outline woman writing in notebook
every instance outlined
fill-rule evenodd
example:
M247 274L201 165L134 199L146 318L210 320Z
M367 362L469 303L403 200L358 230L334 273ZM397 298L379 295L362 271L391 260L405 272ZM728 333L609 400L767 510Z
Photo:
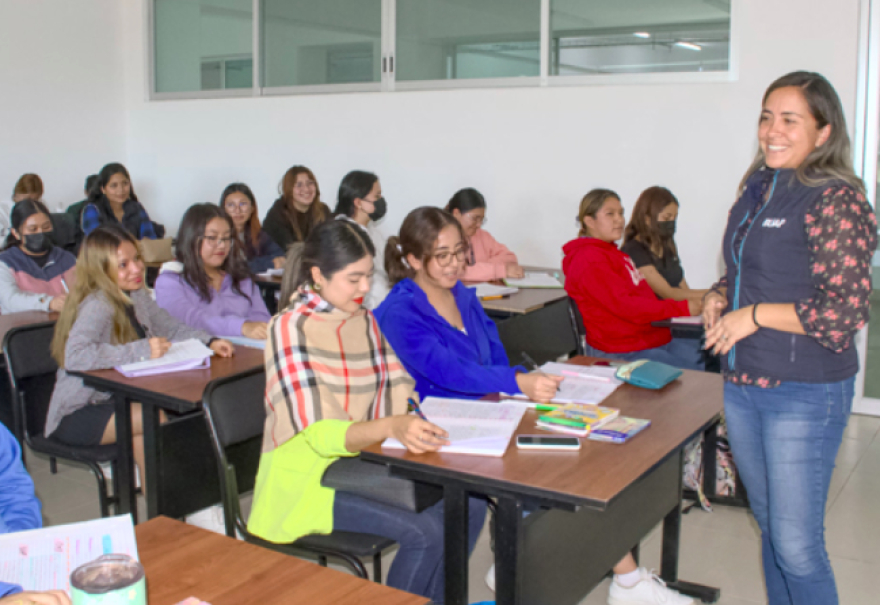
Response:
M474 188L464 188L455 193L446 206L446 210L452 214L461 225L468 245L468 255L461 279L465 281L475 281L479 282L524 277L524 269L519 265L516 255L505 246L494 239L482 226L486 221L486 203L482 194Z
M721 355L727 428L731 449L762 537L763 569L770 604L835 605L838 601L836 583L824 542L824 518L830 481L850 413L859 363L854 337L869 319L872 256L877 246L877 223L860 178L854 174L845 118L837 93L827 80L817 73L793 72L774 81L764 94L758 126L759 151L740 182L739 195L730 212L723 242L726 273L706 296L703 318L706 329L706 346Z
M387 585L430 598L435 603L444 603L443 528L443 501L417 513L321 486L324 471L338 458L354 456L366 447L393 436L415 454L434 451L446 443L447 433L441 428L406 412L408 399L414 396L413 383L382 334L371 313L362 306L363 297L370 291L374 245L363 229L346 221L330 221L318 226L307 238L300 256L293 255L285 271L286 287L281 299L291 303L271 320L266 355L266 420L263 447L248 530L271 542L291 542L306 534L339 531L365 532L394 539L401 545L388 574ZM470 498L469 543L472 551L485 518L486 500Z
M116 443L114 407L109 394L85 386L81 378L70 375L68 371L83 371L112 368L116 366L161 357L169 350L172 342L196 338L206 344L217 354L226 358L234 352L231 344L179 322L158 306L144 286L144 265L140 257L137 242L130 233L116 226L97 227L85 240L76 264L76 279L56 325L50 352L60 367L47 415L44 435L72 445L87 446ZM140 404L132 404L133 455L143 478L144 460Z
M679 202L668 189L656 185L643 191L635 203L630 221L624 230L624 242L620 250L630 257L658 298L676 300L701 299L708 290L692 290L685 279L674 238L679 210Z
M176 249L179 262L166 264L155 283L156 302L174 317L190 326L220 336L265 340L267 323L270 315L257 287L251 279L249 271L237 242L233 222L223 209L211 204L206 203L192 205L183 216L179 229Z
M60 311L66 298L68 288L74 283L74 267L77 259L70 253L53 245L51 238L53 227L48 210L42 202L27 199L17 203L11 214L11 231L7 239L5 250L0 255L0 313L10 313L29 310Z
M284 252L261 227L256 200L250 188L245 183L233 183L226 187L221 196L219 206L224 209L233 222L236 236L245 254L250 271L255 274L264 272L273 268L281 268L284 263Z
M581 227L579 237L564 245L563 270L566 276L565 289L578 306L586 329L587 354L599 357L609 357L629 360L650 359L685 369L703 369L699 339L672 339L670 329L653 327L650 322L699 314L701 306L699 299L677 300L659 300L630 257L617 248L616 242L623 236L624 220L623 207L616 193L605 189L593 189L581 200L578 218Z
M402 223L399 237L389 238L386 250L386 270L394 289L374 312L383 332L416 382L416 388L421 396L478 398L488 393L524 393L534 401L548 401L555 393L560 379L537 373L528 373L521 367L510 367L495 324L486 315L473 289L466 288L458 279L468 256L467 242L460 224L451 214L435 207L422 207L411 212Z

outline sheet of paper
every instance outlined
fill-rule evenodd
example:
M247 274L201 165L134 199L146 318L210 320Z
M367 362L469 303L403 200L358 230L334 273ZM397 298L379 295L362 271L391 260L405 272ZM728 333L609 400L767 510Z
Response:
M476 294L478 298L481 298L493 296L504 296L514 294L518 292L517 288L501 286L488 283L480 283L476 284L468 285L468 287L476 290Z
M579 366L552 362L548 362L541 366L542 371L550 375L564 376L564 380L560 384L557 394L550 402L554 403L599 404L612 393L622 382L614 376L617 368L605 366ZM507 394L517 399L525 399L526 395L518 394Z
M563 288L563 286L557 278L552 275L542 272L526 272L523 278L513 279L508 278L504 280L506 285L519 288Z
M420 406L428 420L448 431L451 444L440 449L443 453L462 453L479 455L502 456L509 445L511 438L527 408L527 404L512 401L502 402L486 402L470 400L444 399L428 397ZM404 449L403 444L393 439L386 439L382 446L394 449Z
M675 324L701 326L703 322L701 316L689 316L685 317L675 317L671 319L671 322Z
M231 342L236 345L246 346L259 349L264 350L266 345L266 340L258 339L254 339L243 337L223 337L227 340Z
M266 277L277 276L282 276L284 272L284 268L271 268L262 273L258 275Z
M190 339L185 341L173 343L169 351L159 358L119 366L120 371L133 372L194 360L201 360L211 356L215 353L212 350L196 339Z
M69 591L69 577L74 569L104 554L126 554L138 560L134 529L130 515L118 515L84 522L0 535L0 577L3 581L21 585L25 590L42 591L56 589Z

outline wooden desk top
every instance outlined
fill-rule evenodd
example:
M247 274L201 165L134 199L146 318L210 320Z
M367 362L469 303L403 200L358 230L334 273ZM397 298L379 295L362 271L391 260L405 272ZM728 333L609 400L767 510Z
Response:
M640 478L702 431L719 416L723 408L723 385L721 375L687 370L682 377L657 392L623 384L602 403L621 410L621 415L651 420L651 426L622 445L582 439L582 449L577 452L539 452L516 449L515 438L502 458L438 453L414 455L402 450L383 449L378 445L371 446L363 452L364 458L427 474L467 479L499 491L513 492L562 504L603 509L628 486ZM552 434L535 427L537 413L529 409L516 434ZM571 363L590 365L594 358L577 357Z
M0 343L4 342L7 332L13 328L52 321L56 321L59 315L57 312L32 311L5 314L0 314Z
M173 605L191 596L215 605L238 605L246 603L265 605L300 603L314 605L424 605L426 599L280 553L230 538L164 517L158 517L135 527L140 562L145 567L149 605Z
M82 378L87 385L100 390L120 392L137 400L149 400L149 402L177 412L190 411L199 407L205 388L211 381L263 367L265 354L262 350L243 346L236 346L234 355L230 358L212 357L209 368L190 370L169 374L132 378L127 378L112 369L70 373Z
M554 302L567 298L567 292L563 289L542 289L531 288L527 289L520 289L517 293L505 298L493 300L481 301L484 310L523 315L542 308Z

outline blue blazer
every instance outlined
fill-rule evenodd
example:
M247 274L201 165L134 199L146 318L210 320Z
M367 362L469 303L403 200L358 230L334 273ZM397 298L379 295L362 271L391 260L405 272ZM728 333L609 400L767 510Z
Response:
M463 398L478 398L496 392L517 393L521 392L516 382L516 372L526 370L519 366L511 368L494 324L486 315L473 289L469 289L459 282L451 289L461 315L467 334L456 329L437 313L422 289L410 279L404 279L396 285L374 313L384 335L408 371L416 381L416 389L422 399L429 396Z

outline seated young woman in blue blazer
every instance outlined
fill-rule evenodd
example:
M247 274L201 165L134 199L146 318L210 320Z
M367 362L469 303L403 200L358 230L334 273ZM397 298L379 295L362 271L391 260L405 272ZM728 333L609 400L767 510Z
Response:
M461 225L452 215L438 208L422 207L411 212L402 223L399 237L390 237L384 255L389 282L396 285L375 312L380 327L408 371L416 379L416 390L423 399L429 396L475 398L494 392L524 393L535 401L547 401L555 394L559 380L543 375L526 373L522 367L510 367L495 325L486 315L474 290L466 287L459 281L459 275L466 262L468 251Z
M208 203L192 205L184 215L179 229L176 250L179 263L166 263L155 284L156 302L174 317L192 327L201 329L218 336L247 338L265 340L267 333L267 323L271 317L256 285L251 279L244 255L237 242L233 222L223 209Z

